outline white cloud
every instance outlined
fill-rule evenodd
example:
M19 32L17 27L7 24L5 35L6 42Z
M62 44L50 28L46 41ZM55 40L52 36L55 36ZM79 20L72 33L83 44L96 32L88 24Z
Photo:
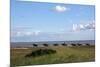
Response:
M77 31L86 30L91 30L95 29L95 23L93 22L94 23L82 24L73 24L73 31Z
M35 31L35 33L34 31L35 35L40 35L38 34L42 31Z
M34 34L31 32L22 32L18 31L14 33L14 36L20 37L23 36L30 36Z
M11 32L11 36L19 37L24 36L35 36L39 35L39 34L41 31L27 32L15 31L13 32Z
M22 33L20 32L16 32L16 36L22 36Z
M32 32L25 32L24 34L28 36L35 34Z
M57 11L58 12L63 12L69 10L69 8L62 6L58 5L54 7L53 6L53 10Z

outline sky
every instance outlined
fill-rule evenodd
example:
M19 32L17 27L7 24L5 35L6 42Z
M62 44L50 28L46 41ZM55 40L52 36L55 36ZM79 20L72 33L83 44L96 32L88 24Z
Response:
M34 2L28 2L16 0L11 0L11 42L31 42L48 41L62 41L79 40L94 40L95 38L95 6L91 5L80 5L70 4L52 3Z

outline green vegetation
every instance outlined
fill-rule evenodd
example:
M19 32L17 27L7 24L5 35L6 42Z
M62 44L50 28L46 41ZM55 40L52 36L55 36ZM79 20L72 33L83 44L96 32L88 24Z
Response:
M23 49L15 49L11 48L11 61L10 59L11 63L11 66L18 66L33 65L48 64L53 64L62 63L66 63L81 62L90 62L95 61L95 47L93 46L78 46L80 47L76 46L72 47L63 46L59 46L55 47L56 46L52 46L50 47L39 47L35 48ZM52 54L46 54L45 56L44 54L46 50L44 49L48 49L52 51L53 50L55 51L56 49L56 52ZM37 51L41 53L42 54L44 55L37 55L39 56L34 57L30 57L33 56L32 52L35 53ZM24 57L27 55L30 54L32 55L29 57ZM44 53L43 53L40 52L44 51L42 52L44 52Z
M33 51L25 56L26 57L36 57L45 55L52 54L56 53L56 51L51 49L38 49L40 50Z

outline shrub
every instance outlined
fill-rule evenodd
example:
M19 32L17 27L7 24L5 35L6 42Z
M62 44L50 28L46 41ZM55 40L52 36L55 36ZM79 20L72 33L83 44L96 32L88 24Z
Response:
M53 44L54 46L58 46L58 44Z
M56 53L56 50L48 49L38 49L40 50L33 51L29 54L25 55L25 57L36 57L44 55L52 54Z
M76 44L71 44L72 46L76 46Z
M37 47L38 45L37 44L33 44L33 47Z
M65 43L63 43L62 46L67 46L67 44Z
M90 46L91 45L87 43L86 46Z
M76 45L81 46L83 45L78 43L78 44Z
M48 47L48 44L42 44L46 47Z

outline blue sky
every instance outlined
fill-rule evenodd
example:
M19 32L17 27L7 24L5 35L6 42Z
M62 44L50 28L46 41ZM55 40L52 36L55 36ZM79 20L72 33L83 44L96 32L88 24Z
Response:
M11 41L14 42L23 42L43 41L53 41L74 40L94 40L95 38L95 6L91 5L82 5L66 4L48 3L30 2L19 1L15 0L11 0Z

